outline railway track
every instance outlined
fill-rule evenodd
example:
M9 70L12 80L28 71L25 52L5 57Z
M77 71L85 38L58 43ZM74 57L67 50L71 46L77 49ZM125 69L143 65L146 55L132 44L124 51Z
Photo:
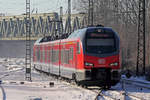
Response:
M70 85L75 87L78 88L85 89L93 92L97 94L95 98L95 100L101 100L98 98L105 98L105 100L126 100L127 97L133 98L135 100L144 100L144 98L139 97L133 94L129 93L123 89L121 90L112 89L108 90L104 90L104 89L100 87L96 89L93 89L85 87L74 85L70 84ZM148 85L150 86L150 83L140 82L142 81L137 81L126 79L122 79L121 82L121 84L133 84L135 86L145 88L150 89L150 87L147 87ZM0 79L2 79L20 70L23 70L23 68L21 69L9 71L0 76ZM109 91L112 93L110 94L109 95L104 92ZM118 95L117 99L115 96L114 98L114 95ZM68 80L67 83L69 82ZM55 76L54 78L56 78Z
M101 87L97 88L98 89L95 88L93 89L85 87L74 85L71 86L82 89L85 89L91 91L97 94L95 98L95 100L102 100L100 99L104 98L104 100L129 100L129 99L126 98L130 98L130 100L141 100L145 100L143 98L133 95L124 90L120 90L122 91L115 89L107 89L107 90ZM108 91L112 94L107 94L104 92Z
M3 97L2 96L2 100L6 100L6 94L4 88L0 85L1 92Z
M24 70L24 65L16 65L16 64L11 64L13 61L9 61L9 60L7 60L6 59L0 62L1 63L1 66L4 66L8 70L4 72L4 71L2 73L0 72L0 80L1 80L6 77L13 74L13 73L17 72L17 71ZM22 66L22 67L18 67L18 66ZM6 61L5 61L6 60Z
M130 94L123 90L121 91L119 91L115 89L111 89L109 90L104 91L104 92L104 94L102 89L99 93L95 91L98 95L97 96L95 99L96 100L101 100L97 98L100 98L98 96L106 98L106 100L108 99L109 100L129 100L126 98L130 98L132 100L132 99L135 100L145 100L143 98ZM105 94L106 91L112 92L110 93L113 95L109 95ZM114 95L119 95L116 97L112 96ZM114 93L115 92L117 93Z
M124 79L121 79L120 84L122 84L122 87L125 92L126 86L127 85L129 84L134 86L141 89L140 90L144 89L142 88L149 89L150 91L150 82L145 82L134 80L126 79L122 78ZM130 93L126 92L125 93L124 95L126 95L130 97L135 98L138 100L147 100L143 98L145 97L142 97L136 96Z
M54 77L52 74L52 76L55 80L56 78L60 80L61 81L66 82L66 84L67 86L69 82L69 85L75 88L83 89L91 91L97 94L95 97L95 100L101 100L101 98L104 98L104 100L128 100L125 98L129 97L134 99L132 100L144 100L144 99L137 96L133 95L122 89L121 91L116 89L110 89L106 90L102 87L88 87L80 85L78 87L77 83L76 85L74 81L67 80L63 78L60 78L54 75ZM109 93L109 95L104 92L109 91L113 94L111 95ZM44 72L39 70L38 70L34 69L39 72ZM117 97L114 97L113 95L117 95ZM114 93L115 91L115 94Z
M77 85L73 83L75 82L68 81L67 79L67 81L63 79L57 77L57 79L60 79L62 81L66 81L64 82L70 83L71 86L76 88L85 89L93 92L97 94L95 98L95 100L102 100L99 98L104 98L104 100L126 100L126 96L127 97L133 98L133 100L144 100L144 99L129 93L124 90L118 91L120 90L112 89L104 90L104 88L100 87L95 87L97 88L93 87L95 88L89 87L89 88L81 86L77 86ZM18 69L20 70L10 71L12 73L7 73L5 74L1 77L0 78L1 79L8 76L14 72L21 70L23 69ZM111 95L109 93L109 95L104 92L109 91L113 94ZM132 81L125 80L123 81L128 81L128 85L130 81L131 83ZM114 95L118 95L117 98L113 96ZM56 79L56 76L54 76L52 77ZM144 82L140 82L138 83L142 83ZM133 81L136 82L138 81ZM146 84L148 84L147 82Z
M123 79L119 82L126 84L131 84L138 87L143 88L150 89L150 82L145 82L133 80L127 79Z
M24 69L25 68L22 68L20 69L9 71L0 76L0 80L1 80L6 77L13 74L13 73Z
M109 96L103 93L103 89L101 89L100 92L96 91L92 91L98 94L97 95L95 99L96 100L100 100L102 98L106 98L110 100L115 100L117 99L111 96Z

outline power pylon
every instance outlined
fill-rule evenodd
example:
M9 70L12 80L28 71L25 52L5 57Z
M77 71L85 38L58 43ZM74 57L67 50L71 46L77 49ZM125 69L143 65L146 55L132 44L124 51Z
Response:
M68 17L69 29L69 35L72 31L71 22L71 0L68 0Z
M25 60L26 68L25 76L26 80L31 81L31 44L30 41L31 43L30 38L31 31L30 16L30 0L26 0L26 56Z
M89 26L93 26L94 24L94 4L93 0L89 0L89 4L88 17L88 24Z
M136 74L139 75L139 68L142 68L142 73L144 76L145 72L145 52L146 54L145 45L145 0L139 0L139 12L138 27L138 46L137 61Z

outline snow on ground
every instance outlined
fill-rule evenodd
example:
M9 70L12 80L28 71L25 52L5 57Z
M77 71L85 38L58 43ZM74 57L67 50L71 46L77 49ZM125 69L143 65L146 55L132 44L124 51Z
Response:
M0 58L0 80L2 80L2 84L0 86L0 100L94 100L97 94L96 93L89 90L87 90L79 88L69 85L69 83L64 82L60 80L55 79L51 77L48 77L37 72L33 70L32 71L32 82L25 81L25 70L24 59L20 58L13 58L9 59L4 58ZM139 88L134 86L134 85L127 84L126 86L125 84L125 90L127 90L127 92L140 97L143 97L143 100L150 100L150 90L146 89ZM123 100L123 96L121 95L117 92L110 90L106 91L103 91L104 94L110 95L121 100ZM117 85L112 87L114 89L118 89L116 90L122 91L122 84L118 83ZM130 79L145 81L143 78L133 78L133 77ZM52 87L51 88L49 84L50 82L54 82L54 86ZM128 97L127 96L126 100L135 100L137 99L132 99ZM110 100L108 99L100 98L100 100Z
M68 83L57 80L50 77L48 78L43 75L40 74L35 71L32 72L32 82L29 82L25 81L25 78L24 59L2 59L1 57L0 62L0 79L2 76L2 85L0 85L4 88L3 95L0 89L0 100L92 100L95 98L96 94L96 93L91 92L91 91L78 88L70 86ZM50 87L49 84L49 82L54 82L54 87ZM25 83L22 83L23 82Z

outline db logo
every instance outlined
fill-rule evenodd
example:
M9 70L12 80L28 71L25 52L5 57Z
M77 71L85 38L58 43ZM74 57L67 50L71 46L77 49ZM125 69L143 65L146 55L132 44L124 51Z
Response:
M106 60L105 62L105 59L99 59L98 62L100 64L105 64Z

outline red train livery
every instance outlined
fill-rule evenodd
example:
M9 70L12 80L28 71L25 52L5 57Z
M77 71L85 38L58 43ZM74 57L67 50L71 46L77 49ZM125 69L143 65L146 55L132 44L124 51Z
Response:
M114 32L111 28L101 27L87 27L89 28L85 28L77 30L70 34L67 38L63 39L53 40L52 42L49 37L45 37L40 39L35 42L33 49L33 60L35 68L42 71L53 74L70 79L72 79L76 81L77 82L82 82L87 85L96 85L100 86L107 85L111 86L116 84L120 79L120 67L119 42L119 38L116 32Z

